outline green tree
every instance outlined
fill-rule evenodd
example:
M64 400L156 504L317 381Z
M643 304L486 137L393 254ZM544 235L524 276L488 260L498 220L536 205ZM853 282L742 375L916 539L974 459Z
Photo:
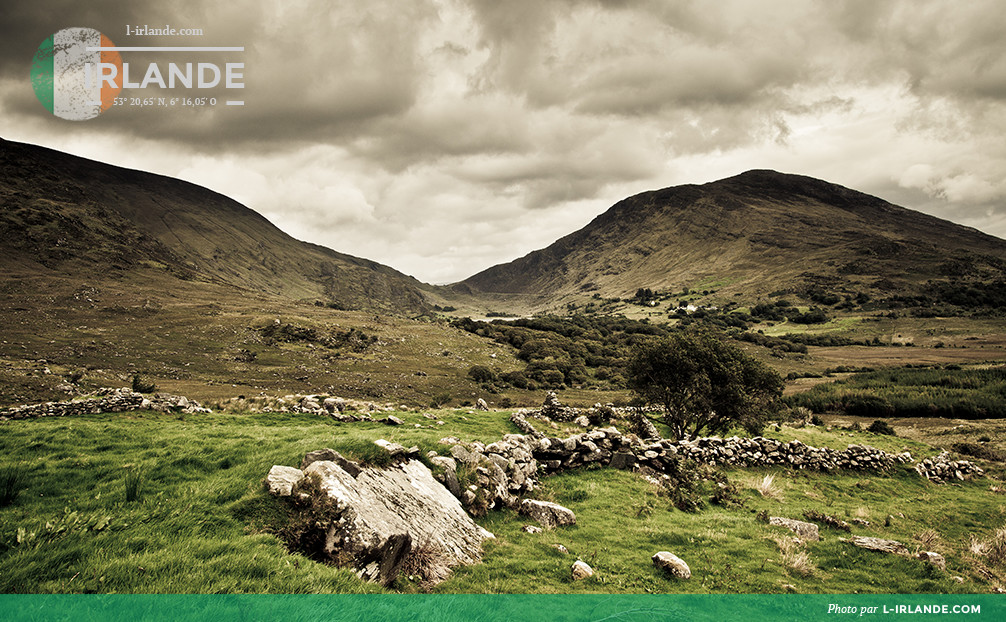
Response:
M759 433L769 415L777 406L777 399L782 395L783 381L779 374L736 347L703 329L670 335L658 341L643 344L635 348L628 367L628 384L646 403L662 406L664 420L675 439L696 438L703 432L721 433L738 424L750 433Z

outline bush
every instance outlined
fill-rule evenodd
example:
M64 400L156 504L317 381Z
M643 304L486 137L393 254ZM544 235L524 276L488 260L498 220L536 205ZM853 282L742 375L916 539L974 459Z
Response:
M157 390L157 386L152 382L147 381L139 374L133 374L131 381L132 390L137 393L147 394L155 392Z
M448 391L444 391L435 395L431 399L431 408L439 408L443 406L448 403L451 399L451 395Z
M873 422L867 429L869 432L886 435L898 436L893 428L887 421L878 419Z
M491 383L496 380L496 374L490 367L479 365L474 365L469 369L468 374L469 377L476 382L486 384Z

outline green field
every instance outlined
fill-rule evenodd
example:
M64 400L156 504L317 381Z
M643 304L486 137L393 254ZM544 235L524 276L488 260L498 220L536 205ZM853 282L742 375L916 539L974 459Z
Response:
M465 410L434 411L445 424L438 427L416 412L396 413L407 425L392 428L378 423L341 424L312 415L250 414L173 415L145 412L8 422L0 426L0 472L20 474L19 495L0 511L0 591L42 593L311 593L384 591L345 570L328 567L287 551L278 535L289 517L286 506L263 491L262 479L273 464L297 465L305 452L326 446L353 452L377 437L447 451L437 440L448 435L487 442L513 431L506 412L476 413ZM533 535L519 530L527 521L510 510L493 512L478 521L496 535L481 564L459 569L435 591L488 593L621 592L981 593L1003 584L1003 527L1006 522L1006 500L989 479L937 487L906 471L888 475L802 473L785 469L721 471L736 488L739 505L722 506L709 502L716 483L706 480L698 488L705 507L694 513L678 511L658 489L633 473L597 468L546 478L537 497L556 501L577 512L578 525ZM853 533L898 539L913 549L935 550L947 556L946 573L916 560L861 551L837 539L845 534L822 527L823 541L796 545L787 530L757 521L758 512L800 519L805 510L870 521L870 527L853 527ZM937 449L915 441L838 429L784 427L770 435L840 448L852 443L867 443L889 451L908 449L918 457L938 453ZM694 576L689 582L669 579L653 568L649 556L660 550L670 550L689 562ZM578 556L598 572L593 579L572 583L568 568ZM418 588L402 577L392 591L413 592ZM127 502L127 478L140 481L133 500ZM566 546L570 555L559 553L555 544Z

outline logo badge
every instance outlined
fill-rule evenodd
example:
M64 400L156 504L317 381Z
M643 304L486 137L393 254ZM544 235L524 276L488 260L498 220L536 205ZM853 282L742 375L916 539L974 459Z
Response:
M87 120L96 117L112 106L115 98L122 89L122 60L118 51L103 49L115 47L111 40L95 29L75 27L60 30L45 40L38 48L32 62L31 78L34 91L38 99L47 110L59 118L75 121ZM110 65L116 65L118 70L107 75L99 69Z

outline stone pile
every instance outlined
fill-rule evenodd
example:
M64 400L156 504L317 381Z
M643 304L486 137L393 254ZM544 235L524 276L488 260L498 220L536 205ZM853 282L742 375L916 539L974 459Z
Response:
M596 429L563 439L546 437L538 438L533 445L533 456L539 463L544 473L549 474L592 464L609 465L616 454L631 454L632 447L638 446L638 440L633 437L625 437L614 427ZM625 468L631 468L632 464L628 464Z
M556 421L573 421L579 414L577 409L563 406L559 401L556 393L551 391L546 394L547 395L541 408L538 412L538 416Z
M145 409L167 412L200 413L212 412L197 402L184 397L161 393L148 396L134 392L128 388L111 389L107 388L98 391L96 397L80 400L53 402L12 407L0 410L0 420L10 420L56 416L60 417L113 412L124 412Z
M505 507L516 508L520 497L536 489L538 465L533 454L534 449L532 439L519 434L506 434L501 440L487 445L477 442L462 444L453 438L440 440L445 444L450 444L450 456L428 455L431 461L445 470L439 478L462 502L473 514L480 515L489 510Z
M936 483L943 483L955 479L961 481L984 475L984 471L972 462L964 460L954 460L946 451L933 458L928 458L921 461L915 466L915 470L922 476Z

